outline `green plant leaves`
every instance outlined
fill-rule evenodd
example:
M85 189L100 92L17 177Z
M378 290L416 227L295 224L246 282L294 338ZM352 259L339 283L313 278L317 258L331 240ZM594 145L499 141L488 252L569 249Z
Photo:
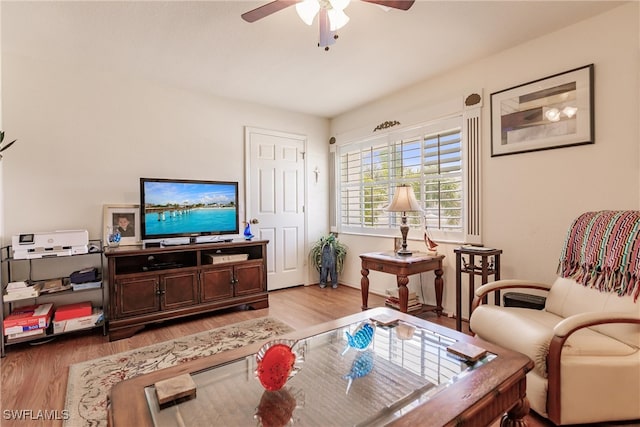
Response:
M323 236L318 239L311 248L309 255L312 264L317 271L320 272L322 263L322 255L324 247L328 245L331 247L336 257L336 266L338 273L341 273L344 267L344 263L348 250L347 246L343 244L336 238L334 234L328 234L330 235Z

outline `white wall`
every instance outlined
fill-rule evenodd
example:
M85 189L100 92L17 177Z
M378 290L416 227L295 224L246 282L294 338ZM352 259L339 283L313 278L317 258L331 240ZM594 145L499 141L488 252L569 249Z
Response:
M5 156L3 173L5 201L5 245L12 235L21 232L79 228L88 230L91 238L102 237L102 204L139 203L139 177L229 180L241 182L240 199L244 201L244 127L248 126L306 135L308 139L307 154L307 185L313 196L308 199L308 234L314 238L328 229L326 179L316 183L312 171L315 167L327 171L328 136L329 120L306 115L159 86L154 83L92 69L5 54L3 58L3 83L4 124L19 141ZM244 219L244 203L241 203L241 219Z
M360 128L372 129L376 124L454 97L461 97L475 90L483 89L484 102L482 122L483 235L485 245L502 249L502 277L550 281L554 279L559 255L567 229L573 219L584 211L606 209L640 209L640 134L638 126L640 85L639 24L639 3L632 2L603 14L460 68L338 117L332 121L331 135L348 133ZM595 144L494 158L490 158L490 126L489 95L494 92L591 63L595 63ZM351 249L342 281L359 288L360 278L359 253L392 248L392 240L342 234L339 238ZM455 258L452 251L457 245L442 245L438 248L445 254L445 310L453 313L455 304ZM384 289L395 285L394 279L381 273L371 272L371 292L383 293ZM433 273L423 274L423 291L429 304L434 302ZM420 294L419 277L411 277L410 287ZM413 240L409 248L423 249L425 244Z
M482 88L484 92L483 131L483 221L484 244L504 249L502 277L524 277L541 280L552 280L567 225L579 212L592 209L639 209L640 201L638 102L639 83L638 2L633 2L599 16L448 73L333 119L331 133L325 119L159 86L151 82L59 62L49 62L2 53L2 82L3 126L18 143L7 152L2 164L5 233L2 244L6 244L12 233L69 228L87 228L94 239L102 234L102 204L138 203L138 177L147 176L236 180L244 182L244 125L308 135L308 237L311 242L328 230L327 136L372 127L399 114L409 114ZM590 63L595 63L596 144L494 158L490 157L488 97L493 92ZM340 239L350 247L346 268L341 280L352 286L360 287L359 253L392 248L392 240L342 235ZM439 246L445 256L445 309L452 312L455 301L452 244ZM371 272L372 291L379 292L394 285L392 278ZM422 276L424 299L433 303L432 272ZM312 172L317 165L321 173L317 184ZM412 278L411 286L417 289L420 278ZM314 271L310 272L310 282L318 281ZM419 241L411 241L410 247L422 247Z
M3 168L1 160L0 162L0 243L2 242L4 234L4 209L3 205L4 200L3 183ZM2 83L2 56L0 53L0 129L3 129L2 124ZM1 54L2 38L1 36L2 32L2 5L0 1L0 52ZM6 135L7 139L10 136Z

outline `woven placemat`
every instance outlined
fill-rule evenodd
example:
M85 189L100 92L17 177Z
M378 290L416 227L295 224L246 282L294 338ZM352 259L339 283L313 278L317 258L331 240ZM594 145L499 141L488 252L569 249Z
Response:
M257 342L261 342L295 330L288 325L273 318L265 317L246 321L200 333L81 363L70 366L65 404L65 409L69 414L69 418L64 421L64 427L107 426L106 410L107 394L113 385L123 380L164 368L177 365L184 362Z

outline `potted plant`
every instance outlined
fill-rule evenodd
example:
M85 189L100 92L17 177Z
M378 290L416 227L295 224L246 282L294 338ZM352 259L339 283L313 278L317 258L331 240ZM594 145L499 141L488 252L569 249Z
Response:
M313 266L320 274L320 288L326 288L328 276L331 276L332 288L337 288L338 284L338 274L342 272L344 267L344 261L347 253L347 249L346 245L342 244L333 233L323 236L315 242L310 251L309 255Z

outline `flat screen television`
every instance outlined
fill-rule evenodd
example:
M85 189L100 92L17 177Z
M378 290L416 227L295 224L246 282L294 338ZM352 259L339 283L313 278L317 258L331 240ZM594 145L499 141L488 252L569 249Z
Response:
M239 234L238 189L238 182L174 179L140 178L140 197L141 239L145 241L181 237Z

